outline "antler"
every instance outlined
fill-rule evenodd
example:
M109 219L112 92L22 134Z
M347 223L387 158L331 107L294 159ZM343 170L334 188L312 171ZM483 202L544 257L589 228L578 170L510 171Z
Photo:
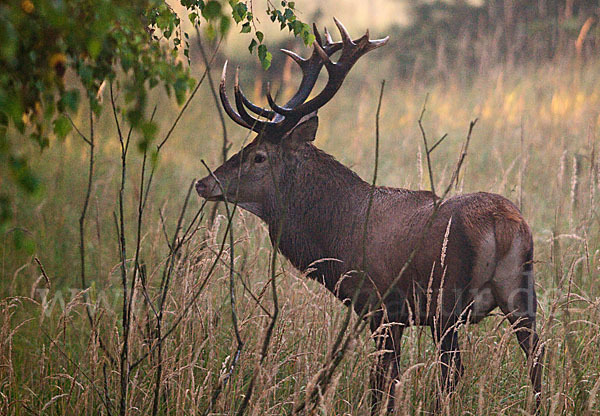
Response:
M284 53L291 57L301 68L303 75L299 88L292 98L283 106L277 105L271 95L269 83L267 86L267 99L272 110L265 109L252 103L244 95L239 86L239 68L236 73L234 89L237 112L232 108L225 91L225 84L227 61L224 66L220 86L220 95L223 106L228 115L237 123L256 132L268 131L275 134L268 135L268 139L277 141L305 115L315 111L331 100L341 86L347 74L360 57L370 51L386 44L389 37L378 40L369 40L369 30L359 39L352 41L345 27L334 17L335 22L343 41L333 42L329 33L326 28L324 41L314 24L313 29L315 36L314 49L310 58L305 59L290 51L282 49ZM305 102L314 87L321 69L325 64L328 74L328 82L321 92L311 100ZM266 117L270 121L260 120L252 116L246 111L246 107L257 115ZM330 57L341 49L342 51L340 58L336 63L332 62Z

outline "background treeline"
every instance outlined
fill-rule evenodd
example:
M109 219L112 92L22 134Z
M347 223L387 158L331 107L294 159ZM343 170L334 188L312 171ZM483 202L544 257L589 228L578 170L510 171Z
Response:
M380 33L389 34L396 47L383 48L381 53L394 76L416 79L420 81L451 77L467 80L478 74L500 67L519 65L534 65L555 60L581 59L586 60L596 57L600 46L600 6L598 1L580 0L487 0L472 2L463 0L451 1L419 1L407 2L408 25L395 24L386 29L380 29ZM319 21L330 23L327 17L318 8L307 21ZM286 60L273 61L275 72L282 71ZM278 47L289 48L295 43L285 39ZM252 58L241 56L248 63Z

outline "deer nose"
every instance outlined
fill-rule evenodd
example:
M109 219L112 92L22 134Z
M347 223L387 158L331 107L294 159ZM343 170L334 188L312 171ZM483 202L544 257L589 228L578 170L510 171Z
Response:
M206 192L207 188L203 180L198 180L195 185L196 190L199 195L202 196Z

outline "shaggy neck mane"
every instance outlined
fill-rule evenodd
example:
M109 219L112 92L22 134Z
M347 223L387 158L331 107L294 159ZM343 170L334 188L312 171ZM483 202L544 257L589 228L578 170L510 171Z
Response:
M320 279L324 278L325 285L331 290L340 273L348 267L343 265L351 259L341 258L342 254L351 252L352 237L357 229L362 229L371 187L351 170L340 163L332 156L318 149L310 143L292 157L300 159L285 164L290 167L297 166L286 171L279 186L280 196L279 202L275 199L270 202L264 219L269 226L271 240L292 263L297 268L304 271L308 268L314 269L310 276ZM322 259L339 259L340 261L326 260L316 265L312 264Z

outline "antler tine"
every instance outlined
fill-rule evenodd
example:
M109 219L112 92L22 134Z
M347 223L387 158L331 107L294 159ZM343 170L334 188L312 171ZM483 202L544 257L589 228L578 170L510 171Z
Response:
M269 105L275 112L281 115L285 115L287 112L291 111L290 109L282 107L276 104L271 94L271 85L269 81L267 84L266 94Z
M256 114L260 116L265 117L269 120L271 120L275 117L276 113L273 111L259 106L252 103L241 91L241 96L244 106Z
M324 27L324 33L326 41L328 45L332 45L334 43L330 34L327 28L328 27Z
M321 35L316 26L316 24L313 24L313 32L314 32L316 41L313 44L313 53L310 59L315 59L322 60L326 62L330 59L328 58L343 47L343 42L333 42L332 38L326 28L324 28L325 39L323 42Z
M277 105L271 94L270 84L267 84L267 100L273 111L262 108L249 101L242 92L239 83L239 67L236 72L234 88L237 113L232 107L225 92L227 61L224 66L219 91L223 106L228 115L237 123L256 132L261 132L267 129L272 132L280 132L284 133L304 116L317 110L331 100L341 86L347 74L359 58L366 53L387 43L389 37L377 40L370 40L368 29L365 35L355 41L351 40L347 30L335 17L334 21L340 32L343 41L334 42L326 28L324 39L320 34L315 25L312 26L315 34L314 50L310 58L306 59L302 58L294 52L282 49L284 53L293 59L302 69L303 77L296 93L284 106ZM314 87L318 76L323 66L327 66L328 82L320 93L309 101L305 102ZM330 57L342 48L342 53L338 62L334 63ZM273 121L260 120L250 115L246 108L260 116L264 116Z
M274 117L274 122L279 122L297 106L302 104L308 97L314 86L323 65L331 65L330 55L343 48L342 42L333 42L328 34L324 40L314 23L313 28L315 39L313 46L313 52L310 58L305 59L290 51L281 50L293 59L301 68L303 75L300 85L296 93L284 106L280 106L275 103L273 98L267 94L267 98L270 106L279 116Z
M304 59L294 52L286 49L280 49L280 51L287 55L291 58L303 69L308 61L308 59Z
M369 29L367 29L365 34L360 38L353 42L367 50L364 53L377 48L386 44L389 40L389 36L386 36L385 38L373 40L369 39Z
M320 45L322 45L322 39L320 34L317 28L316 23L313 23L313 32L315 37L315 41Z
M269 120L271 120L276 116L275 112L265 108L256 105L249 100L243 93L239 84L239 66L236 70L236 75L235 84L237 89L240 93L240 97L245 107L246 107L256 114L260 116L265 117ZM244 110L239 110L241 114ZM236 102L236 106L238 106L237 101ZM253 118L253 124L255 121Z
M346 45L350 45L354 44L347 30L340 21L336 18L334 17L333 19L341 35L343 44Z
M314 49L320 57L322 61L322 64L328 65L333 63L332 62L327 52L323 49L321 45L315 42L314 45Z
M389 36L385 36L387 37L381 39L369 40L369 44L371 45L371 49L370 50L383 46L389 41Z
M231 105L226 93L226 86L225 88L226 80L227 62L226 60L223 69L220 83L219 88L219 93L222 105L225 111L232 120L243 127L251 129L251 126L243 120L241 116L235 111Z
M256 132L260 132L264 130L266 123L255 118L250 115L246 110L244 106L244 101L249 102L243 94L239 85L239 66L236 71L234 86L234 92L236 105L240 118L245 121L245 123L249 125L248 129L249 128Z
M360 57L370 51L387 43L389 37L379 40L370 41L368 37L368 33L355 41L352 41L345 27L334 17L334 21L339 30L342 37L342 54L338 62L334 63L329 58L333 52L333 47L339 45L339 41L329 47L327 52L319 45L315 43L314 47L316 52L321 58L328 72L328 82L321 92L313 98L296 106L285 106L290 108L285 108L283 113L276 109L277 112L286 116L286 124L290 124L295 120L299 120L302 116L317 110L331 100L341 86L347 74Z

